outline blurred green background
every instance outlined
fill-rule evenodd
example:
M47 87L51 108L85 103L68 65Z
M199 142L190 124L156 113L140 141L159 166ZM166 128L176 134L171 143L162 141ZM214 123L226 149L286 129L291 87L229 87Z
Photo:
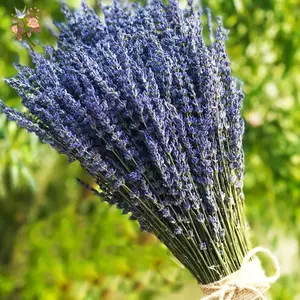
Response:
M107 299L199 299L201 294L192 277L176 263L166 249L153 236L139 232L136 224L79 186L74 178L79 177L92 183L91 179L81 171L80 166L75 163L68 165L66 159L38 141L36 137L18 129L14 123L8 123L4 116L0 114L0 299L49 300L63 299L78 300ZM300 6L298 0L221 0L211 1L205 0L202 5L211 7L214 15L221 15L230 34L227 48L231 58L233 71L243 82L246 95L243 113L246 121L244 144L246 159L245 189L248 219L251 227L254 245L262 245L272 250L279 258L282 269L282 276L270 291L270 299L300 299L300 132ZM11 17L15 7L19 8L36 6L42 10L41 24L51 27L51 19L62 20L58 2L49 0L25 1L2 0L0 6L0 78L12 76L16 73L13 62L30 63L26 52L10 33ZM13 106L21 108L20 100L8 86L0 80L0 97ZM56 41L45 28L37 37L39 45L52 44ZM69 0L71 6L78 6L79 1ZM90 1L91 5L96 6L96 1Z

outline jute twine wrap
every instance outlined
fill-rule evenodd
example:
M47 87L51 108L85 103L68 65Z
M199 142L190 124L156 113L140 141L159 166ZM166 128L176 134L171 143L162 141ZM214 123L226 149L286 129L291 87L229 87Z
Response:
M280 267L277 259L269 250L262 247L258 247L249 251L245 257L240 270L226 277L219 281L204 285L200 285L201 288L204 294L203 300L253 300L258 299L267 300L264 294L270 287L270 285L278 279L280 275ZM273 276L266 276L259 259L256 256L252 261L251 258L260 252L266 253L274 265L276 271Z

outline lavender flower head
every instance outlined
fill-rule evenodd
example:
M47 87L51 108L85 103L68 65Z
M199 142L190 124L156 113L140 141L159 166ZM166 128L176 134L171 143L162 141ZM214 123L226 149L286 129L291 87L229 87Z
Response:
M131 218L139 222L141 229L155 234L201 283L208 283L219 279L239 269L243 258L248 249L243 208L243 178L244 168L242 144L244 125L240 112L244 95L236 80L231 74L230 63L225 48L227 32L218 18L215 28L208 11L195 10L191 4L184 10L179 8L177 0L170 0L167 5L158 0L153 0L144 6L135 4L130 8L115 1L111 6L101 7L105 18L102 23L97 14L83 2L81 11L71 12L64 4L63 9L67 22L57 25L60 30L57 49L45 46L45 56L31 52L35 68L19 65L17 77L6 80L18 92L28 112L22 113L7 107L1 102L2 111L19 125L34 133L43 141L69 157L70 161L78 160L84 169L90 173L100 187L100 194L106 201L131 214ZM207 19L208 26L203 25L203 19Z

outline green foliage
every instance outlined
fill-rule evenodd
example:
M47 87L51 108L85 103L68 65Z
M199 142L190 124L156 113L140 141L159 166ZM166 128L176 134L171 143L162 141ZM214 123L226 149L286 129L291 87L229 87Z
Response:
M90 181L77 164L67 165L66 160L38 142L36 138L17 128L0 116L0 234L1 238L0 257L0 299L147 299L162 298L162 293L170 294L173 289L178 289L191 278L172 261L166 249L151 236L139 233L136 224L85 191L75 181L76 176ZM300 219L300 100L300 34L299 30L300 10L297 0L278 1L238 0L206 1L201 4L210 6L214 15L221 15L230 33L228 48L234 74L244 82L246 131L244 142L246 158L246 177L245 182L246 206L254 242L272 249L279 258L284 274L271 290L273 299L292 299L300 296L300 271L293 266L299 265ZM10 17L14 6L21 8L25 5L20 1L3 1L0 6L0 77L8 77L16 73L12 65L20 56L20 63L29 63L27 54L10 32ZM58 2L38 0L33 4L43 10L42 22L50 24L50 18L61 19ZM0 97L12 105L19 106L21 102L8 86L0 81ZM55 40L45 29L39 36L41 46ZM25 3L30 8L30 0Z
M99 205L99 200L83 194L78 201L74 201L49 217L40 222L31 224L19 232L16 246L18 253L12 263L12 268L22 266L15 271L14 275L19 279L16 283L19 288L13 293L22 295L22 299L100 299L108 290L112 300L123 295L133 300L137 290L142 294L150 293L154 295L158 293L155 287L160 286L159 294L173 287L174 283L182 277L182 272L174 270L174 266L170 266L166 252L154 237L147 234L139 234L136 227L129 223L126 217L121 216L120 212L106 204ZM166 285L167 275L162 273L170 271L175 275Z

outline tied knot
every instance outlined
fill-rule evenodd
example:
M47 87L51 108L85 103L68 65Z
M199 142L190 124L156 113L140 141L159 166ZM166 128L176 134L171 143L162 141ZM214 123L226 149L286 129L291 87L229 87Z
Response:
M245 257L241 266L240 270L224 278L219 281L204 285L200 285L204 295L203 300L253 300L258 299L267 300L264 294L270 287L271 283L275 282L280 275L280 267L277 259L269 250L262 247L258 247L249 251ZM254 257L258 252L266 253L272 262L276 270L274 276L266 276L262 268L260 261L257 257ZM251 260L252 257L255 259Z

